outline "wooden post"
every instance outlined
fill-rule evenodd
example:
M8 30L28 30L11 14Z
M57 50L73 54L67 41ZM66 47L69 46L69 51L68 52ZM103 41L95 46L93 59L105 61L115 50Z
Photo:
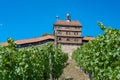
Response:
M51 52L49 57L50 67L50 80L54 80L52 70L52 55Z
M55 49L57 46L57 33L56 29L54 29L55 31Z

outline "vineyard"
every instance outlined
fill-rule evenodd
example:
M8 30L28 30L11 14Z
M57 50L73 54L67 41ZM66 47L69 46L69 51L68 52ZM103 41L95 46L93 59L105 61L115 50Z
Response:
M51 74L53 78L57 80L59 79L61 75L64 77L68 76L68 79L76 79L80 80L84 79L88 80L88 79L82 72L82 74L78 72L79 73L76 77L77 71L75 64L76 65L73 60L68 60L68 55L63 52L62 53L61 47L59 44L58 47L55 48L52 43L49 43L43 46L29 47L25 48L19 49L13 39L9 38L7 42L8 42L8 46L0 46L0 80L50 80L50 78ZM111 28L106 28L103 24L99 22L98 24L100 27L104 32L104 34L102 35L98 35L98 37L92 41L90 41L77 49L77 50L74 51L72 57L76 62L79 67L85 72L88 74L91 79L92 80L120 80L120 30L115 29ZM84 77L80 79L79 77L80 75L84 76ZM67 60L69 63L71 64L67 64ZM72 78L75 77L77 78ZM67 69L66 67L67 65Z
M50 78L50 74L52 74L54 78L54 79L58 79L63 72L63 70L66 66L66 63L68 59L68 55L62 52L60 46L60 45L56 48L54 47L52 43L48 43L47 45L39 47L31 47L20 49L18 49L16 44L15 43L13 39L9 38L8 41L8 46L0 46L0 80L49 80ZM50 66L52 66L52 70L51 71ZM51 59L51 65L50 62L50 57ZM51 58L50 56L51 54Z
M88 72L92 80L120 80L120 30L115 29L111 28L106 28L103 24L99 22L98 24L104 32L104 34L102 35L98 35L98 36L95 40L91 41L88 41L90 42L82 46L75 51L74 52L72 56L73 59L77 62L78 66L82 68L87 74Z

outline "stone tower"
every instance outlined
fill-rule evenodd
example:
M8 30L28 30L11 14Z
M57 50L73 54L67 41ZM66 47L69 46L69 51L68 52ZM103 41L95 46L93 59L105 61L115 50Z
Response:
M82 26L79 21L73 20L71 20L70 14L66 14L66 20L58 20L54 23L53 27L54 25L54 29L55 41L55 45L59 44L63 45L62 46L63 51L68 53L71 54L74 49L75 49L82 44L82 34L81 36L82 32Z

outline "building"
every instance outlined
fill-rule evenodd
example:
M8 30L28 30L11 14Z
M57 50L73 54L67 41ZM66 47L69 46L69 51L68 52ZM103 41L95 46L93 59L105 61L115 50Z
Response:
M80 22L75 20L71 20L70 15L71 14L67 14L66 16L66 20L60 20L56 19L58 20L53 24L54 31L54 35L48 35L36 38L27 39L23 40L18 40L14 42L17 44L18 48L22 48L32 46L40 46L45 44L49 42L53 42L55 45L56 47L59 44L61 44L62 51L63 51L69 54L69 56L71 56L73 51L79 47L83 44L88 42L89 40L93 40L94 38L89 36L85 37L82 37L82 26ZM4 46L8 45L7 42L3 42L5 43L0 43L0 45Z
M50 35L45 35L47 36L43 36L38 38L32 38L30 39L18 40L14 42L16 43L18 48L22 48L32 46L40 46L45 44L49 42L54 42L54 36ZM7 46L9 44L6 42L2 43L0 43L1 46Z
M84 44L89 42L90 41L94 40L95 38L91 36L85 36L84 38L83 36L82 43Z
M54 29L55 39L55 44L60 44L58 43L62 44L77 45L81 45L82 43L82 34L81 36L82 30L81 32L82 28L82 25L77 21L73 21L70 19L70 15L68 13L66 16L66 20L57 20L54 25Z
M54 29L55 41L55 45L60 44L62 45L62 49L63 51L69 53L70 55L73 51L74 50L81 45L82 45L82 26L79 21L71 20L70 15L71 14L67 14L66 16L66 20L58 20L54 23L53 27L54 25Z

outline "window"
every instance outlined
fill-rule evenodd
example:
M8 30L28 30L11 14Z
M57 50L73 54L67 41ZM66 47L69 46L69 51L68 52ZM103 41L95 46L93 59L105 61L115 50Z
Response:
M30 44L29 42L28 46L32 46L31 42Z
M20 48L21 48L21 47L20 43L17 47Z
M74 32L74 35L78 35L78 32Z
M69 37L68 39L67 37L66 41L70 41Z
M58 37L58 40L61 41L61 39L62 38Z
M70 31L69 33L67 30L66 35L70 35Z
M78 26L74 27L77 29L80 29L80 27Z
M70 26L66 26L66 29L70 29L72 27Z
M60 29L62 27L60 26L55 26L56 29Z
M62 32L60 31L58 31L58 34L62 34Z
M76 42L78 42L78 39L76 38L73 40Z

